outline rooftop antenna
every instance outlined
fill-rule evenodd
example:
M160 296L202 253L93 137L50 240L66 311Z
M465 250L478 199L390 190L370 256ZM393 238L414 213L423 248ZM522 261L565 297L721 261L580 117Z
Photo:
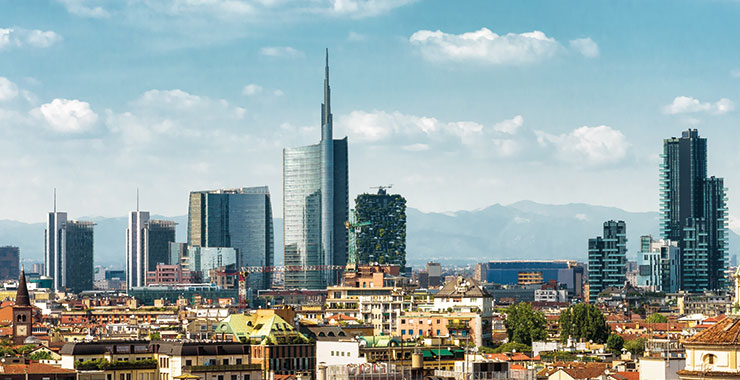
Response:
M56 190L56 188L54 188L53 195L53 210L55 214L57 210Z
M139 211L139 189L137 186L136 195L136 208L137 214Z

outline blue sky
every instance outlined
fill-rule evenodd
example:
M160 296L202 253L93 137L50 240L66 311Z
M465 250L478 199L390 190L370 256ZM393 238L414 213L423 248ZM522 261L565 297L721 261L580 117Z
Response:
M526 199L549 203L583 202L639 210L658 210L658 166L663 140L693 126L709 141L709 174L727 178L731 216L740 208L733 191L739 188L737 137L740 59L737 43L740 1L529 1L249 0L0 1L0 199L13 200L0 203L0 218L40 222L51 205L52 188L58 187L60 208L75 216L120 216L135 206L135 188L140 187L143 207L161 215L185 215L188 191L213 188L270 185L276 217L282 215L282 147L314 144L319 138L324 48L329 47L336 137L349 136L351 197L379 184L394 184L393 190L406 196L410 206L426 211L455 211Z

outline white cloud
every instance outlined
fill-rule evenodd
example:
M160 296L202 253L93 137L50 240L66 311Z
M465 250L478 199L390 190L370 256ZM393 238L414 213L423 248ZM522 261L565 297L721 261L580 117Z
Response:
M84 132L92 128L98 120L98 115L90 108L90 104L83 101L56 98L51 102L42 105L32 111L32 114L44 120L53 130L63 133L79 133Z
M582 213L579 213L575 215L575 218L578 220L585 221L589 220L588 216L587 215Z
M542 147L554 147L556 156L565 161L590 166L615 163L625 159L629 145L621 131L613 129L608 126L603 125L595 127L582 126L566 134L554 135L541 131L536 132L538 142Z
M0 102L10 100L15 98L18 94L18 88L15 83L11 82L11 81L4 77L0 77Z
M243 87L242 94L248 96L252 96L257 95L261 93L263 89L262 86L255 84L249 84Z
M554 56L561 46L556 40L537 30L521 34L511 33L504 35L499 35L486 28L482 28L478 31L460 34L450 34L439 31L420 30L414 33L409 40L412 45L416 46L427 60L437 62L475 62L487 64L521 64L537 62Z
M0 49L15 47L29 46L39 48L47 48L62 40L62 37L58 34L52 31L32 30L17 28L0 28Z
M576 50L585 57L590 58L595 58L599 56L600 52L598 45L590 37L586 37L569 41L570 47Z
M667 114L673 114L694 113L703 112L715 114L723 114L734 110L734 104L730 99L722 98L715 103L707 102L702 102L696 98L684 96L677 96L672 103L663 107L663 112Z
M414 2L416 0L332 0L332 10L335 15L345 15L354 18L361 18L377 16L377 15L385 13L394 9Z
M264 56L272 57L293 58L299 58L304 56L304 53L301 51L289 46L275 46L271 47L264 47L259 50L260 54Z
M106 18L110 16L109 12L103 8L100 1L78 0L56 0L63 5L69 13L79 16L93 18Z
M348 34L347 40L357 42L366 40L366 36L363 34L358 33L356 32L350 31Z
M432 148L427 144L420 143L416 143L414 144L406 145L401 148L405 150L407 151L416 152L431 150L430 149Z
M513 118L497 123L493 126L494 130L504 133L509 134L515 134L518 129L523 125L523 117L520 115L518 115Z

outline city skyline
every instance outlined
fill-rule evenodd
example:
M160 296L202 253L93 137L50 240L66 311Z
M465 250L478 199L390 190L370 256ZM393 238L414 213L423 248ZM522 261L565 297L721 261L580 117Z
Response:
M169 8L148 3L114 5L82 1L29 4L10 11L0 39L2 90L2 170L12 179L0 187L0 195L20 200L0 205L0 219L40 221L48 207L52 186L59 187L65 208L84 215L120 216L129 211L134 187L142 187L145 208L164 215L184 215L186 194L196 188L229 188L267 184L280 194L280 149L299 145L318 132L314 96L324 46L333 50L334 82L340 82L342 103L335 108L337 135L348 135L352 154L350 195L382 183L394 183L412 207L425 211L473 210L497 203L508 204L524 199L557 204L576 202L614 206L629 210L657 210L656 174L661 139L696 125L710 141L712 172L725 178L725 187L737 189L740 179L734 177L737 154L731 143L738 133L728 127L738 122L734 106L740 58L732 47L731 16L740 12L736 3L685 1L675 8L658 3L636 8L630 1L614 8L585 2L573 16L542 2L535 2L543 12L531 12L532 6L513 4L482 4L459 6L431 2L375 3L345 8L341 4L317 3L317 9L282 9L279 4L253 8L254 13L229 13L218 5ZM222 20L223 29L208 32L193 16L197 13L206 20ZM715 21L698 25L670 22L710 13ZM281 30L258 20L267 13L286 22ZM138 20L132 15L149 10L152 19ZM731 228L737 225L730 191ZM91 184L79 192L74 185L80 181ZM451 6L462 16L448 19ZM500 55L502 45L517 54ZM184 38L186 30L195 32L198 38ZM214 71L210 56L219 61L219 69ZM42 6L49 17L35 17ZM428 10L427 20L413 17ZM131 68L130 61L149 62ZM280 215L282 205L275 204L275 215ZM660 15L659 28L650 25Z

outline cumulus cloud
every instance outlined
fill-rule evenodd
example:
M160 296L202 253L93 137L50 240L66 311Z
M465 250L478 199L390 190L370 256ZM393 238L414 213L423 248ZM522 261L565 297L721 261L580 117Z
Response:
M475 62L487 64L525 64L544 60L555 55L561 46L556 40L537 30L521 34L513 33L499 35L486 28L482 28L478 31L460 34L451 34L440 31L421 30L414 33L409 40L412 45L419 49L423 57L430 61L439 62Z
M515 134L518 129L523 125L523 117L520 115L518 115L513 118L497 123L493 126L494 130L504 133L509 134Z
M702 112L714 114L723 114L734 110L734 104L730 99L722 98L715 103L707 102L702 102L696 98L684 96L677 96L672 103L663 107L663 112L667 114L674 114L697 113Z
M594 166L606 164L612 164L623 160L626 156L629 145L625 136L620 131L604 125L593 127L583 126L565 134L555 135L536 130L537 140L540 146L553 148L557 157L565 161L590 166Z
M89 130L94 126L98 119L98 115L92 110L89 103L74 99L70 100L57 98L48 103L42 105L36 109L32 110L32 114L44 120L51 129L61 133L81 133Z
M262 86L255 84L249 84L243 87L242 93L243 95L250 96L257 95L261 93L263 89Z
M585 38L575 39L568 42L571 48L577 51L585 57L590 58L595 58L599 56L600 52L598 45L589 37Z
M345 15L354 18L360 18L371 17L379 15L408 4L414 2L414 0L332 0L332 10L335 15Z
M0 102L7 101L15 98L18 94L18 88L16 84L4 77L0 77Z
M270 47L264 47L260 49L259 53L264 56L270 57L293 58L299 58L304 56L304 53L301 51L289 46L274 46Z
M98 0L56 0L64 6L69 13L79 16L93 18L106 18L110 16L110 13L102 7L102 3Z
M30 30L19 28L0 28L0 49L29 46L39 48L47 48L62 40L62 37L58 34L52 31Z

